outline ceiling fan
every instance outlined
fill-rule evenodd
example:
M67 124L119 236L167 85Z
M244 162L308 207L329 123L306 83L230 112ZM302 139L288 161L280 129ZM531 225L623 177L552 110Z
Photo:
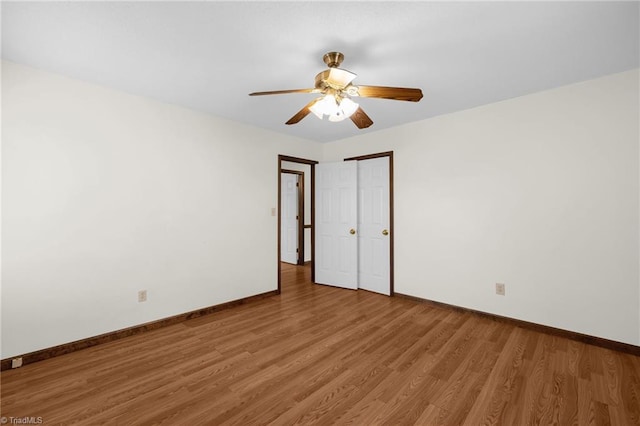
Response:
M311 101L287 121L287 125L296 124L310 113L314 113L320 119L327 115L329 120L335 122L350 118L357 127L361 129L371 126L373 122L360 106L351 99L355 97L364 97L417 102L423 97L421 89L377 86L356 86L351 83L358 76L350 71L339 68L345 56L339 52L330 52L323 55L323 60L329 68L317 74L315 78L315 87L307 89L296 89L249 93L250 96L254 96L297 93L317 93L323 96Z

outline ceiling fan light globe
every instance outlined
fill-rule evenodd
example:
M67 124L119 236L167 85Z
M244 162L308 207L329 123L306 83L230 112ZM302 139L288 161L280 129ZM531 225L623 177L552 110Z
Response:
M309 108L318 118L323 119L324 115L329 116L335 115L339 110L339 104L334 95L329 94L317 101L314 105Z
M309 107L309 110L320 119L322 120L323 118L323 109L321 105L324 100L324 96L316 100L314 104Z
M328 116L328 120L331 122L338 122L342 121L348 117L341 112L339 111L334 114Z
M350 117L356 112L359 107L359 105L350 99L345 97L340 100L338 109L332 114L328 116L329 121L333 122L337 122L342 121Z
M309 108L312 113L322 120L324 115L324 103L325 97L321 98L320 98Z
M314 106L313 106L309 108L312 113L321 120L323 119L323 114L317 110L319 109L314 105Z
M340 108L344 117L344 118L348 118L352 115L358 110L359 106L360 105L355 102L354 102L350 99L345 97L341 100L340 104Z

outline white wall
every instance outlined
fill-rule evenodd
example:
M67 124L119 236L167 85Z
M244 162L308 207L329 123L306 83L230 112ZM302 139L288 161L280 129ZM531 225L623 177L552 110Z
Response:
M19 65L2 62L2 206L2 359L32 351L277 289L277 223L270 210L277 205L277 154L320 159L321 145L220 119L209 115L92 85ZM147 289L148 302L137 303L137 291Z
M408 294L629 343L640 345L640 208L638 71L628 72L378 132L322 146L14 64L2 62L2 359L16 355L276 289L277 225L269 210L277 205L277 154L332 161L355 155L391 150L395 152L396 292ZM507 296L494 295L494 282L506 282ZM137 290L148 289L148 303L137 303Z
M337 161L350 156L393 150L395 171L395 288L397 292L628 343L640 345L639 216L639 72L634 70L353 138L324 145L324 161ZM496 282L506 283L506 296L495 296ZM422 102L429 102L428 88Z

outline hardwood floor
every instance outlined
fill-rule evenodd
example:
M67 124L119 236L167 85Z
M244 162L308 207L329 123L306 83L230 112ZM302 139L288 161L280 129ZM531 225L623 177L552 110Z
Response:
M2 417L42 417L43 424L192 425L314 424L525 425L533 424L584 425L640 425L640 357L614 351L493 321L473 314L429 306L410 300L310 284L308 268L284 265L282 294L168 327L2 372Z

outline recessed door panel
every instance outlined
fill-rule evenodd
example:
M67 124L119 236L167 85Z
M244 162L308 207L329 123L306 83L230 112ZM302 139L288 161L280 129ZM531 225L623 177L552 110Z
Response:
M316 283L353 289L357 289L358 272L357 245L357 164L353 162L342 162L338 163L321 163L316 166L316 194L322 194L317 198L316 212L320 212L321 220L317 221L316 226L317 243L316 250L317 255L315 277Z
M389 226L390 222L389 177L389 159L385 157L358 161L359 176L358 187L359 195L358 200L359 220L358 224L359 236L358 240L359 260L358 287L367 290L384 294L390 295L390 247Z

